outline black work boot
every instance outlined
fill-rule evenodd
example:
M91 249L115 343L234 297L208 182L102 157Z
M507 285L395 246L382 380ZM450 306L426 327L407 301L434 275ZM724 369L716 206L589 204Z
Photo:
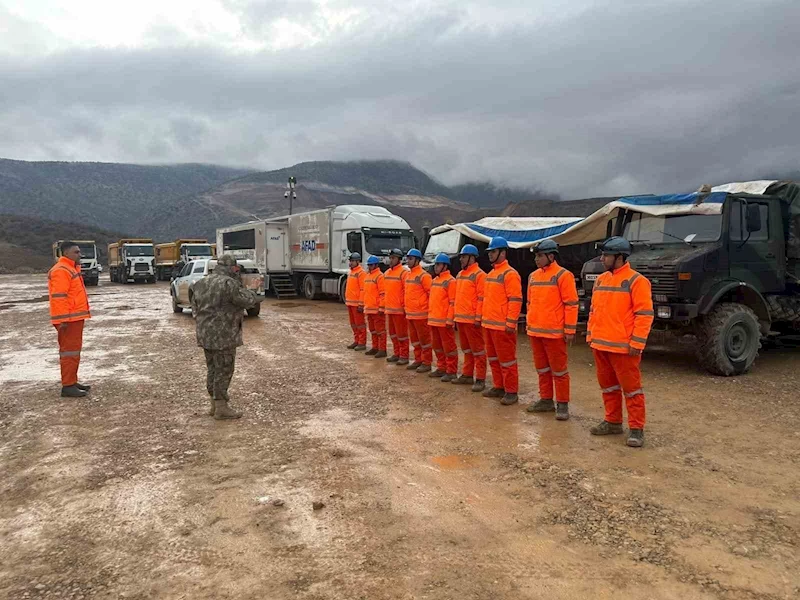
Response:
M400 358L395 364L398 366L408 366L409 364L409 359L407 358Z
M399 356L393 354L393 355L387 358L386 361L389 363L396 363L400 360Z
M608 435L623 434L623 427L621 423L611 423L604 420L599 424L590 428L590 433L593 435Z
M359 345L355 342L354 342L347 346L347 349L353 350Z
M359 351L359 352L363 351L367 349L366 345L360 344L361 345L357 345L354 349L355 351Z
M553 399L541 399L536 402L531 404L527 407L526 411L531 413L540 412L551 412L555 410L555 405Z
M565 421L569 419L569 402L557 402L556 409L556 420Z
M76 385L62 387L61 393L61 397L65 397L76 398L84 397L88 394L84 391L79 389Z
M481 379L476 379L473 384L471 390L473 392L483 392L485 389L485 380Z
M470 385L474 384L474 377L461 375L462 376L454 376L451 382L452 384L463 385Z
M430 372L429 376L433 378L439 378L443 377L446 373L447 372L442 371L437 368L437 369Z
M449 383L455 380L457 375L453 374L445 373L445 375L441 377L441 381L445 383Z
M512 405L518 402L518 393L506 393L501 400L501 405Z
M76 387L80 390L85 392L89 392L91 388L91 385L85 385L80 383L76 383L75 386Z
M375 358L377 359L384 358L388 355L387 354L385 351L381 350L375 354Z
M378 353L378 349L377 348L373 348L365 352L365 355L372 356L376 355Z
M423 363L414 361L413 363L407 364L407 370L416 370L423 365L421 364Z
M642 447L644 443L644 433L643 429L630 429L628 438L626 442L627 446L632 447Z
M482 395L487 398L502 398L505 394L505 389L493 387L488 390L484 391Z
M423 364L416 369L416 372L421 374L428 373L430 372L432 368L431 365L427 365Z

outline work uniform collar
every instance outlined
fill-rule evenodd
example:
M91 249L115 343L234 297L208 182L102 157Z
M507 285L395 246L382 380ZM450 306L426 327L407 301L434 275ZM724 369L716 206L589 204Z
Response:
M73 261L65 256L61 256L58 262L74 270L80 270L80 264Z
M477 263L477 262L470 264L470 265L461 271L465 273L466 274L468 274L473 271L478 269L479 267Z
M448 270L436 276L435 280L442 280L450 278L452 278L452 275L449 270Z
M495 270L500 269L508 265L508 260L506 259L501 262L496 263L492 266Z
M418 263L415 267L410 270L411 273L417 273L423 270L421 265L419 264Z
M560 268L560 266L557 261L554 260L554 261L545 267L541 268L541 269L545 274L558 269Z
M356 266L358 267L352 268L351 269L351 273L357 273L361 270L363 270L362 266L360 264Z
M627 262L625 262L622 266L612 271L612 274L615 275L626 273L632 270L631 265Z

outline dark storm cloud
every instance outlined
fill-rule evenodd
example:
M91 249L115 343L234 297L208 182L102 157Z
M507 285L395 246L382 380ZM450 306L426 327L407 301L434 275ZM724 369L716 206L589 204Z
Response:
M246 3L230 0L227 6L239 15L243 29L255 36L268 33L274 20L302 13L324 39L311 47L240 54L209 45L159 45L138 49L83 49L26 59L0 58L0 155L9 157L152 162L202 161L275 168L303 160L374 158L406 159L449 182L483 178L556 190L567 196L682 190L707 182L740 179L800 168L800 64L795 24L800 22L800 2L661 2L638 7L613 2L542 21L493 18L489 26L455 4L406 15L387 9L385 20L375 16L355 27L332 30L309 3L268 2Z

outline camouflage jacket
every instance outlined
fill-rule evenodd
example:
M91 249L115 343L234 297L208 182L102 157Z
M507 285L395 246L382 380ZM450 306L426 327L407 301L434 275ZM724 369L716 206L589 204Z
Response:
M246 289L230 268L217 265L216 271L193 285L192 307L196 318L196 335L198 345L208 350L219 350L232 349L242 345L242 323L245 309L252 308L257 302L257 296L251 291Z

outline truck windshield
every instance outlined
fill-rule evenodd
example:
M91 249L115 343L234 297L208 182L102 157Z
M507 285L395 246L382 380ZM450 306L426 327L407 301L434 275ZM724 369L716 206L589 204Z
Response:
M635 213L630 223L626 223L623 236L632 242L659 243L686 243L715 241L720 238L722 219L722 214L706 215L692 215L658 216Z
M212 254L210 245L199 246L188 246L188 256L211 256Z
M82 257L89 259L94 259L96 253L94 245L79 245Z
M404 254L414 247L414 238L410 232L406 234L394 235L377 235L365 234L365 249L368 254L379 256L388 256L389 252L394 248L398 248L402 250Z
M154 249L152 245L126 245L125 249L127 256L154 256Z
M432 260L440 253L451 255L458 253L459 249L460 233L455 230L450 230L433 235L429 239L424 254L425 258Z

